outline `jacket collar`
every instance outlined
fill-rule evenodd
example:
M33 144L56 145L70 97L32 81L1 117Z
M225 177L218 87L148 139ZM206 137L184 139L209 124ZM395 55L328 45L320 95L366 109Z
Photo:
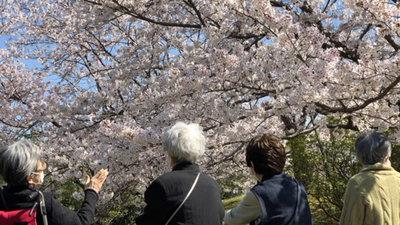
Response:
M284 177L286 176L285 173L278 173L280 174L268 175L263 175L261 183L262 182L266 180L275 179L285 178Z
M35 191L35 189L30 187L26 185L27 186L21 185L17 185L7 184L2 187L8 190L11 190L15 192L23 191L24 190L28 190Z
M188 162L183 162L178 164L173 167L172 171L183 170L197 171L198 172L200 171L199 166L196 164L195 164Z
M380 170L392 170L394 169L390 166L383 163L374 163L376 164L366 166L360 171L364 172L362 171Z

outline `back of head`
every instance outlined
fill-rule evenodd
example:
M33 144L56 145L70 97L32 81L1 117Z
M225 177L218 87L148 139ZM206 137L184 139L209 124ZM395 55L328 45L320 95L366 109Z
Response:
M270 134L260 134L251 139L246 149L246 160L247 166L251 166L252 161L254 165L254 171L259 174L268 175L272 175L282 173L286 160L286 154L285 149L279 138L274 135Z
M199 124L186 124L182 122L178 122L167 132L164 141L163 145L165 150L169 152L172 158L174 159L176 163L185 162L189 162L193 163L204 154L205 148L205 137Z
M40 159L40 151L38 147L28 140L22 140L16 142L13 144L0 148L0 174L7 183L12 185L23 186L27 186L26 177L36 170L38 160Z
M379 162L384 163L386 157L391 154L391 145L386 136L381 132L370 130L362 133L356 140L355 144L356 154L359 161L364 165L372 165Z

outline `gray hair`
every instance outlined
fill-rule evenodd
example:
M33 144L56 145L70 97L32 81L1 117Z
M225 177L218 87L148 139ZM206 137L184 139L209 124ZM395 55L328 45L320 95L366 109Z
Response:
M193 163L204 154L205 148L205 137L199 124L192 123L190 124L186 124L182 122L177 122L166 134L163 144L165 150L169 152L171 156L175 161L176 163L185 162L189 162Z
M37 164L41 154L40 149L29 140L22 140L14 143L8 146L0 147L0 174L6 183L13 185L24 186L28 184L25 178L37 169Z
M388 140L385 134L381 132L370 130L362 133L356 140L355 145L356 151L356 155L363 165L372 165L379 162L384 163L386 157L391 154L391 144Z

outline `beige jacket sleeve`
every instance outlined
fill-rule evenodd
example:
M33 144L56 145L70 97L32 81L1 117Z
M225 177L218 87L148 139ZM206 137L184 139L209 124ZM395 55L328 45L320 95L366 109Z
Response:
M364 213L366 209L366 207L365 202L358 184L354 179L350 179L347 185L346 192L344 198L344 202L341 214L340 223L338 224L343 225L353 225L364 224Z
M258 201L256 196L250 190L244 197L238 206L230 210L225 213L224 220L225 224L230 225L240 225L247 224L254 220L261 217L262 213L261 207L259 201Z

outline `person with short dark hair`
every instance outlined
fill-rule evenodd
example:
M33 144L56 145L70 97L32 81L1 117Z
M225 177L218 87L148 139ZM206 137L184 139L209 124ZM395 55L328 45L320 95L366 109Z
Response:
M35 201L28 201L29 196L33 196L32 194L37 191L35 188L37 184L41 184L44 179L44 171L46 168L46 164L41 158L41 150L29 140L21 140L7 146L0 148L0 173L7 185L1 190L2 196L0 203L0 211L11 211L31 208L35 207ZM88 175L86 178L85 193L84 201L80 210L76 212L65 207L55 197L54 193L50 192L43 192L44 202L46 207L48 224L53 225L62 225L66 224L83 225L90 225L95 215L95 205L98 200L98 193L108 175L108 169L101 169L98 173L91 178ZM36 221L38 225L41 225L45 223L41 213L40 205L37 205L37 214ZM8 218L2 218L8 222Z
M340 225L356 225L379 224L396 225L400 224L400 173L393 169L389 159L391 155L391 145L384 133L371 130L363 132L356 140L355 145L357 159L363 165L363 169L349 180L347 185L340 221Z
M194 225L221 225L223 220L224 212L220 195L220 187L214 179L207 175L201 172L199 167L195 162L204 154L206 145L205 137L199 124L178 122L166 133L163 146L167 153L172 169L173 170L162 175L152 182L145 192L145 201L147 204L144 209L144 213L136 218L136 225L162 225L166 224L173 225L187 224Z
M251 174L257 178L258 182L245 196L238 206L225 213L224 222L229 225L240 225L249 223L253 225L282 225L286 224L297 225L312 225L312 220L307 195L303 186L300 182L286 175L283 171L286 160L286 152L284 147L279 138L271 134L260 134L251 139L246 148L246 162Z

